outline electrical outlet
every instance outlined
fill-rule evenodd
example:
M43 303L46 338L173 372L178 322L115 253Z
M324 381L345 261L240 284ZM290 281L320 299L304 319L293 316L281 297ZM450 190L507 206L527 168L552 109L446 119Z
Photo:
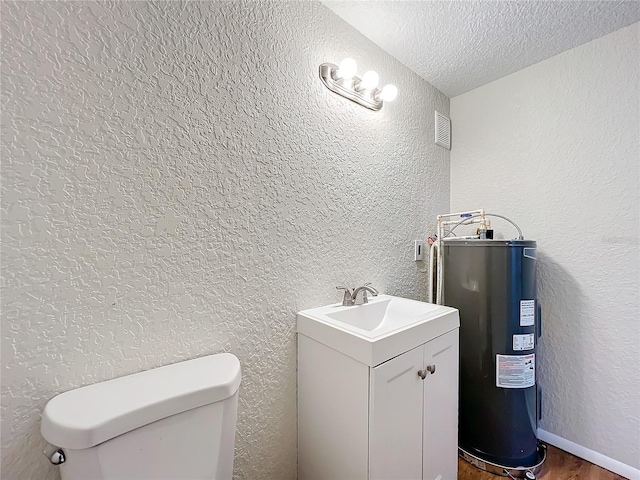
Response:
M420 261L424 260L424 241L422 240L416 240L414 246L414 253L415 261Z

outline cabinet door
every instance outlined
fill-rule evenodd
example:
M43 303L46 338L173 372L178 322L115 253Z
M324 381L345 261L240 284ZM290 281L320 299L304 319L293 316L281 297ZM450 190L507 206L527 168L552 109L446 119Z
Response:
M369 414L370 436L370 456L369 460L371 480L414 480L422 478L422 439L423 383L417 372L423 368L423 347L420 346L371 369L371 390Z
M423 434L424 449L423 480L457 480L458 421L458 371L459 359L458 328L427 343L424 348L424 365L436 367L433 373L427 374L424 382L424 423Z

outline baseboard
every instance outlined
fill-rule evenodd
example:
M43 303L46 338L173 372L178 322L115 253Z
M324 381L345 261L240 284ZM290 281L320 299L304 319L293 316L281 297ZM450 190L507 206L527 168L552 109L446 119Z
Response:
M631 480L640 480L640 470L632 467L623 463L580 445L551 433L541 429L537 430L539 440L552 445L601 467Z

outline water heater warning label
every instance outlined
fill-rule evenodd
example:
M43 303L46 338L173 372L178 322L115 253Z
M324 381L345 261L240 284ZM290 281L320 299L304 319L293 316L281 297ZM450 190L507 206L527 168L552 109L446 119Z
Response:
M527 355L496 355L496 386L503 388L526 388L535 385L535 354L529 354Z
M520 326L533 326L535 322L535 300L520 300Z
M513 335L513 350L516 351L530 350L534 349L534 333L530 334L519 334Z

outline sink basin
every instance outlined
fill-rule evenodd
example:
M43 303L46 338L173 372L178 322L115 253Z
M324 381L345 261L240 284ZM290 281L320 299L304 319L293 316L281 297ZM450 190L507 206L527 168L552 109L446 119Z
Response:
M375 366L452 330L459 327L458 311L453 308L387 295L370 296L368 304L344 307L340 303L306 310L298 312L297 321L298 332L345 354L369 366Z

